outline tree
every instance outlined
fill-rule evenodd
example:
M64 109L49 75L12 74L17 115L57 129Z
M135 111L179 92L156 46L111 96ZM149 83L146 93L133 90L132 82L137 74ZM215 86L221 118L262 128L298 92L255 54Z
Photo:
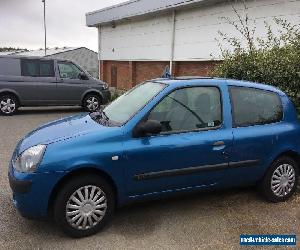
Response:
M300 30L298 26L293 25L284 19L274 18L274 22L277 32L276 36L272 26L265 21L266 38L255 37L256 29L256 21L250 19L245 1L242 1L244 6L244 16L233 6L233 9L237 18L237 22L227 18L223 18L240 33L241 37L232 37L225 33L219 32L220 37L219 44L222 54L223 59L222 63L217 66L213 72L216 76L264 83L273 85L279 88L288 94L298 108L300 109L300 95L299 91L300 83ZM229 44L231 49L223 49L223 43ZM246 42L246 46L242 45Z
M13 47L0 47L0 52L9 52L24 51L28 51L28 49L17 48Z

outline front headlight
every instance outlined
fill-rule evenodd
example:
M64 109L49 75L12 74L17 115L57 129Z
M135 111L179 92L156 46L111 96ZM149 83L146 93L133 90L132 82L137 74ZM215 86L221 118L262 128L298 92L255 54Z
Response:
M46 148L46 145L36 145L38 146L34 146L26 150L20 155L18 157L15 161L14 163L14 167L17 171L25 173L32 172L34 172L37 168L42 159L43 156Z
M109 88L109 86L106 82L103 86L103 90L108 90Z

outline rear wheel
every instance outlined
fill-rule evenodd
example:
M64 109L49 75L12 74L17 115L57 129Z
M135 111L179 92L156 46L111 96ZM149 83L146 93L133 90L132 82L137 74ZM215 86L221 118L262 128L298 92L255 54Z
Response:
M13 115L17 112L18 108L19 107L17 98L14 96L9 94L7 95L0 96L0 114L5 116L9 116Z
M86 96L83 101L83 108L88 112L94 112L100 109L101 103L102 105L101 99L98 95L92 94L90 94Z
M99 176L91 175L86 175L74 179L68 182L59 193L54 204L54 218L56 222L67 235L78 238L89 236L98 232L111 220L115 205L114 193L111 187L107 181Z
M268 201L275 202L282 202L288 200L295 192L297 187L299 174L299 170L297 164L292 158L288 157L281 157L273 162L268 171L261 184L261 189L262 193Z

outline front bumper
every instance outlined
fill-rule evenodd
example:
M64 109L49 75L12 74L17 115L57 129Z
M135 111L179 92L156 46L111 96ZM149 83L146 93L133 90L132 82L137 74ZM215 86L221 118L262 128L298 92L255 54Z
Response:
M11 188L13 192L13 193L17 193L21 194L29 192L30 188L31 188L32 182L31 180L18 180L14 178L11 174L8 175L9 179L9 183Z
M110 93L109 89L105 90L102 90L102 104L104 105L109 103L111 99L111 91Z
M13 201L14 205L22 216L26 217L35 218L46 218L48 215L48 207L51 195L53 190L55 186L58 182L67 172L36 173L20 173L16 171L10 166L8 175L10 184L13 194Z

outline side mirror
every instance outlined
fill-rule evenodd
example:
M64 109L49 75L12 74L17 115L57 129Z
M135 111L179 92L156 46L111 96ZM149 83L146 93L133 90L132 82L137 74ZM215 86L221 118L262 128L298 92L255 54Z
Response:
M143 137L149 135L153 135L158 134L162 131L162 127L159 121L153 120L149 120L145 122L140 122L135 128L133 132L133 137L137 138L139 137Z
M84 73L82 72L78 74L78 78L81 80L88 80L89 79L87 75Z

